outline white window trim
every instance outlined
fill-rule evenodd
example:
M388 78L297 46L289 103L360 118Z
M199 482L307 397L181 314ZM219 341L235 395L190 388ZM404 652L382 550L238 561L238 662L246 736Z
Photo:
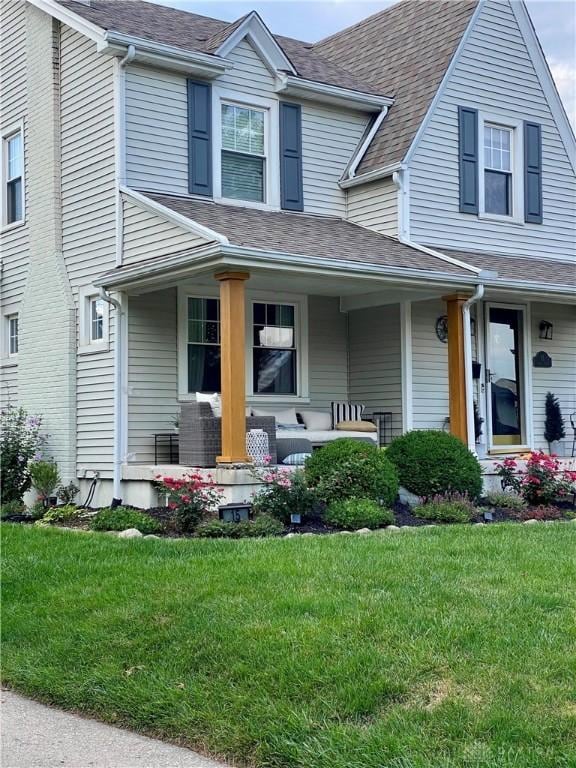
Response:
M92 285L84 288L80 289L78 299L78 311L79 345L78 350L79 354L89 354L101 352L109 350L109 304L105 303L104 307L103 326L103 339L95 341L91 340L91 300L100 298L97 290Z
M16 365L18 361L18 353L10 353L10 320L15 317L19 319L19 312L17 311L11 310L2 316L2 328L1 351L2 365L4 367L14 365ZM20 348L20 324L19 322L18 335L18 343Z
M24 118L2 128L1 133L1 141L2 145L1 150L2 155L1 160L1 173L0 206L1 223L0 230L3 233L22 226L26 223L26 180L25 176L26 168ZM6 191L8 180L8 140L17 133L21 133L22 159L22 218L9 224L7 223L7 198Z
M280 210L279 149L279 103L277 99L267 99L224 89L217 86L212 86L212 108L213 164L212 168L213 182L213 197L215 201L230 205L255 208L262 210ZM264 166L265 170L264 179L264 188L265 202L247 201L222 197L221 161L222 143L221 106L223 102L264 111Z
M308 340L309 333L308 316L308 296L297 294L277 293L273 291L254 290L246 292L245 343L246 373L246 404L274 404L278 403L295 404L305 404L310 402L309 391ZM278 304L289 304L295 306L295 333L297 356L297 395L263 394L252 394L253 386L252 357L252 306L254 302L260 302ZM187 392L187 298L219 298L218 286L199 287L194 289L179 286L178 293L178 383L179 399L185 401L195 401L195 394Z
M478 148L479 158L479 218L510 224L524 225L524 183L523 160L523 124L521 120L504 115L501 115L479 112L478 118L479 122ZM484 126L510 129L512 133L511 138L511 177L512 189L511 202L512 210L510 216L489 213L485 211L485 189L484 176L485 172L484 147Z

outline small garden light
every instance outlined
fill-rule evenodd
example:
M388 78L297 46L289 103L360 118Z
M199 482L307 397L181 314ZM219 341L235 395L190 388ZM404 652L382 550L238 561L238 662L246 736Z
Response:
M539 338L545 340L553 340L553 325L550 321L542 320L539 324Z
M493 520L493 512L488 510L483 512L483 517L485 522L492 522Z
M302 520L301 519L301 514L299 513L291 513L290 518L291 523L294 524L301 524Z

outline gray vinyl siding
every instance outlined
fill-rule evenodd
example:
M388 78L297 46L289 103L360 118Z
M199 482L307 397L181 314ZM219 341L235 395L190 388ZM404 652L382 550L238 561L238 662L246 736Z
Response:
M391 178L379 180L347 189L347 218L359 225L373 229L384 234L395 236L398 234L398 191Z
M26 48L26 4L22 1L3 3L0 18L0 37L2 44L0 51L0 66L1 100L0 113L2 118L1 129L5 129L24 119L24 152L25 164L24 175L25 201L27 197L28 175L27 130ZM1 333L6 333L5 316L19 311L29 266L29 229L27 220L24 224L0 234L0 251L2 255L2 275L0 291L1 321ZM8 402L15 403L17 395L17 381L18 371L17 364L13 359L9 361L1 360L0 402L4 405ZM5 352L3 343L2 354Z
M136 188L184 194L188 194L187 86L185 77L174 73L141 67L128 67L126 74L126 172L128 185Z
M364 403L368 411L391 411L393 435L399 435L402 431L401 337L399 304L355 310L349 313L349 389L351 402Z
M96 54L96 44L63 25L61 40L62 217L63 254L76 303L79 289L89 285L96 276L113 267L115 262L115 229L113 87L113 64L110 58ZM91 354L79 354L77 360L77 393L78 469L99 470L103 477L111 477L113 460L113 367L114 323L110 322L110 350Z
M346 193L337 185L364 133L368 119L363 113L328 108L304 102L302 106L302 142L304 209L309 213L346 216Z
M434 245L542 257L575 258L576 226L576 187L574 173L510 4L499 0L487 0L454 69L447 87L417 148L410 167L410 204L411 236L415 241ZM497 222L459 213L458 176L458 105L473 107L493 115L531 121L542 124L543 166L543 224L515 224Z
M123 232L124 240L123 263L128 264L135 263L139 261L190 249L206 244L207 240L181 228L158 215L140 207L137 203L124 199L123 204L124 226Z
M333 400L344 401L348 400L347 359L347 325L346 314L339 312L339 299L330 297L310 296L308 302L309 328L309 377L310 405L305 408L327 410Z
M128 449L131 461L152 463L154 459L154 433L172 431L173 425L171 420L178 413L177 350L177 298L175 288L130 298L129 319L129 357L128 361L129 411ZM168 456L163 454L158 459L167 462Z
M562 442L561 455L570 456L573 435L569 420L570 414L576 411L576 307L568 305L533 303L531 307L532 339L531 343L533 356L539 351L545 351L552 359L552 368L532 368L532 396L534 420L534 447L548 450L548 446L544 438L545 412L545 395L549 391L558 396L565 425L566 437ZM547 341L539 338L539 324L543 319L553 323L553 339Z
M128 186L139 189L188 195L187 89L185 76L133 65L126 72L126 169ZM318 105L305 101L302 105L302 139L304 206L305 212L346 216L346 194L337 184L364 133L369 117L364 113ZM234 67L214 81L214 87L238 94L238 99L255 97L279 100L273 77L249 42L244 40L228 55ZM278 164L277 150L273 151L267 162Z
M442 429L446 418L449 416L448 381L448 345L438 339L435 330L435 324L438 317L447 313L445 305L441 300L412 302L412 362L413 429Z

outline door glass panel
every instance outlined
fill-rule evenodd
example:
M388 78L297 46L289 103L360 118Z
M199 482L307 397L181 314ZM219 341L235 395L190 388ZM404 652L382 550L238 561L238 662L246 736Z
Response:
M492 307L489 311L489 353L492 441L494 445L523 445L522 426L522 383L521 379L522 341L522 311L513 309Z

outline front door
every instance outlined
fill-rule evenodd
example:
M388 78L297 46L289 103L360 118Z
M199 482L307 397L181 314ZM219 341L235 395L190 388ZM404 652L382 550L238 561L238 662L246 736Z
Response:
M525 385L523 372L525 311L522 307L488 305L486 316L486 353L487 415L489 442L489 448L496 451L526 445L525 426Z

